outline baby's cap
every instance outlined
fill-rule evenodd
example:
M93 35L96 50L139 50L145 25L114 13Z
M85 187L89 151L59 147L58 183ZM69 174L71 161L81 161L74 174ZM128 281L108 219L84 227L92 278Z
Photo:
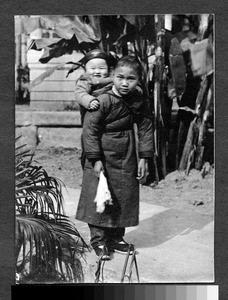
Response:
M83 62L85 66L87 62L93 59L98 58L104 59L109 67L115 64L115 60L113 56L110 53L109 55L107 54L103 51L99 49L94 49L87 53L86 54L84 58L83 57Z

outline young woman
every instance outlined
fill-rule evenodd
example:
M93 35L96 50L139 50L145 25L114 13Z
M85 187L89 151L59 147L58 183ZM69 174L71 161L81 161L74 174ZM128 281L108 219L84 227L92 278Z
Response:
M148 112L145 102L142 97L137 98L132 96L141 79L142 71L140 63L133 56L127 56L122 58L118 61L114 71L113 84L112 90L98 97L100 106L98 110L86 112L83 127L83 140L86 159L83 177L81 193L76 215L76 219L86 222L89 225L91 237L91 244L97 255L102 257L102 259L110 259L110 251L114 251L127 253L130 245L124 241L125 228L138 225L139 219L139 181L145 176L146 159L153 156L153 138L152 123L150 119L145 116ZM107 205L103 213L97 213L94 201L96 194L99 177L101 171L103 171L107 179L109 188L113 201L113 205ZM138 154L139 160L137 160L135 137L133 126L134 122L137 124L138 140Z

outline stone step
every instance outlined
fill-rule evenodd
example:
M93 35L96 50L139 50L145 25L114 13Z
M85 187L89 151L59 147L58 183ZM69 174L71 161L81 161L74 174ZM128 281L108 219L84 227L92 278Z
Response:
M81 119L79 111L34 111L30 109L28 110L16 110L15 114L16 136L22 135L21 142L27 144L28 148L33 152L34 152L36 148L42 149L53 148L81 149Z
M78 111L34 111L30 110L28 111L24 111L16 110L15 114L15 118L16 126L18 127L27 126L34 125L32 126L45 127L54 127L52 126L61 127L67 126L76 127L81 127L81 121L80 112Z
M62 111L79 110L79 107L77 102L72 100L55 100L51 99L53 100L35 100L31 101L30 105L31 109L38 111L40 110L47 111Z
M54 148L59 149L57 148L74 149L81 149L81 134L82 128L78 127L66 128L62 127L58 128L52 127L39 127L31 125L29 126L16 127L16 137L22 136L20 140L20 144L26 144L29 150L34 153L36 149L47 149ZM19 146L19 142L17 142L18 147Z

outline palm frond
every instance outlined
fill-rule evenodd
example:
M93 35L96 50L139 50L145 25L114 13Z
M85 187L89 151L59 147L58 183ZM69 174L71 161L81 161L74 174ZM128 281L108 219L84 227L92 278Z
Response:
M28 89L31 93L31 91L34 87L38 85L42 82L43 82L44 79L51 76L56 70L60 70L64 69L64 67L66 63L62 63L58 65L50 68L46 71L40 75L29 84Z
M62 281L81 282L83 279L83 273L80 260L83 256L85 251L88 246L80 235L75 226L65 214L64 209L61 181L56 178L48 176L46 172L41 166L33 165L33 155L29 155L27 150L23 150L26 146L25 144L14 148L16 149L15 164L15 190L16 212L16 249L17 265L16 263L17 273L22 274L22 282L30 280L41 281L45 281L53 279L57 281Z
M47 270L54 272L57 266L59 276L65 280L70 280L76 282L80 279L73 277L74 271L65 274L66 269L73 269L75 259L83 255L84 251L85 243L81 238L77 230L69 231L69 228L66 226L67 222L59 224L52 224L41 219L27 216L17 216L16 223L16 234L18 259L17 268L17 272L21 272L21 269L26 270L28 274L32 272L39 267L40 264ZM73 226L69 224L69 227Z
M25 154L29 153L31 151L29 149L22 152L18 153L15 153L15 157L18 158L16 157L21 157ZM17 151L21 148L22 148L25 146L23 145L19 147L15 150ZM29 156L31 156L30 154Z

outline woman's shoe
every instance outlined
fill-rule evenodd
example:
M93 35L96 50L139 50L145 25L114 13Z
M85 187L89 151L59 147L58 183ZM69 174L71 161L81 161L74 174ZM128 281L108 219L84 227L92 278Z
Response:
M94 247L93 248L97 256L103 260L110 260L111 256L110 258L110 254L109 250L106 245L98 245Z
M123 240L118 241L114 240L109 242L108 245L108 249L113 252L116 252L126 254L129 252L129 254L133 254L134 248L135 247L131 244L129 244L122 239Z

